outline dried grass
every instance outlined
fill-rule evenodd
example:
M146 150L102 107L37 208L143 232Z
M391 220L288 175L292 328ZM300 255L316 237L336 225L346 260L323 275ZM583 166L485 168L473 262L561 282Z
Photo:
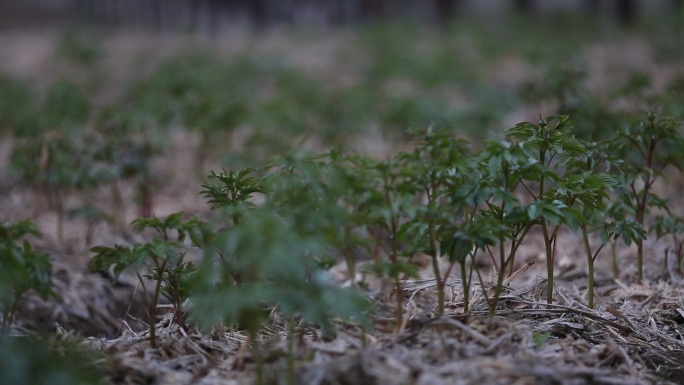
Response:
M323 338L319 330L302 324L297 329L295 348L296 383L318 385L372 384L617 384L681 383L684 378L684 294L680 288L662 282L654 286L617 284L609 289L610 303L593 310L583 305L582 294L578 288L568 286L557 290L554 305L545 304L544 279L520 288L505 288L495 317L489 319L487 301L480 286L475 284L470 314L463 313L460 281L451 278L448 282L450 296L445 317L435 317L435 280L404 281L406 324L401 333L392 333L394 326L390 317L382 317L383 310L390 314L393 301L377 302L380 313L372 332L364 333L358 325L337 321L335 338ZM207 332L193 330L189 333L174 323L170 314L159 320L157 349L150 346L148 331L137 332L125 325L122 335L116 339L88 338L85 342L104 353L107 358L102 364L111 382L117 384L244 384L253 382L255 367L245 333L220 327ZM265 362L264 377L267 384L286 384L287 359L287 324L275 310L251 349L258 349ZM63 309L54 310L57 317L72 307L71 314L92 310L85 301L75 302L76 292L63 297ZM66 294L74 286L59 286ZM103 318L99 320L104 328L111 323ZM486 283L487 292L494 289Z

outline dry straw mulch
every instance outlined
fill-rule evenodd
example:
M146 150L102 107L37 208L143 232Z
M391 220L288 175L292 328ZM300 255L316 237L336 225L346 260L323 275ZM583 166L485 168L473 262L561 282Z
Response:
M669 283L662 283L653 286L616 284L602 287L602 295L611 298L595 311L582 304L580 289L569 285L557 290L554 304L549 305L544 302L546 282L540 277L532 284L518 289L506 288L495 317L489 319L487 301L494 288L474 285L470 315L463 314L460 281L449 280L449 301L445 317L435 317L434 280L404 281L406 320L399 333L394 332L391 301L376 300L378 314L373 331L365 332L356 324L336 321L336 336L323 336L318 329L301 324L290 346L294 351L295 383L317 385L383 384L621 384L684 383L684 290ZM173 323L170 314L158 322L158 348L150 348L147 331L136 332L123 322L122 335L115 339L89 337L84 343L105 353L100 363L113 384L251 384L255 378L255 365L252 349L258 349L264 363L264 382L268 384L287 384L288 353L287 325L274 310L271 320L251 346L243 332L219 327L209 332L186 331ZM106 306L95 310L83 300L79 307L65 302L61 311L73 307L89 313L93 320L108 324L113 322L97 318ZM104 285L97 290L109 290Z

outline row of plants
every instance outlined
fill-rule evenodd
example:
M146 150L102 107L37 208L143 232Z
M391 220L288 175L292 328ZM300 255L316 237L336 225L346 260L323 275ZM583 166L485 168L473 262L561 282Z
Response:
M519 247L535 232L544 240L548 277L548 303L553 302L556 244L560 236L571 236L565 227L582 239L588 271L588 306L595 307L594 264L604 247L618 240L637 245L636 280L644 280L643 266L644 242L650 228L660 237L669 234L679 241L679 232L674 225L682 220L670 213L667 201L653 193L654 183L668 166L682 167L681 122L651 114L604 142L586 142L573 137L571 120L565 116L551 116L536 124L522 123L508 130L503 140L485 142L479 151L472 152L468 143L446 130L429 129L414 132L418 147L383 161L334 149L320 156L299 152L275 159L260 167L211 174L203 192L215 215L207 222L177 213L164 218L137 219L133 224L137 232L152 228L157 234L147 243L130 246L98 247L90 268L106 271L113 266L115 275L132 266L143 284L142 270L156 283L149 304L150 324L154 325L160 293L173 302L178 325L187 325L186 310L192 322L207 326L223 321L243 327L253 338L273 305L287 317L301 316L308 321L330 327L329 315L364 319L366 308L358 292L339 289L327 278L326 270L343 257L353 278L359 255L371 260L363 267L392 283L397 328L401 325L405 306L401 281L418 273L410 259L420 254L430 255L438 292L438 314L444 313L446 281L457 266L463 287L463 310L467 314L476 258L492 258L497 274L496 290L489 300L490 314L494 316L505 278L511 275ZM190 248L202 255L197 265L184 259ZM654 221L652 208L667 214ZM449 267L442 271L441 259L448 259Z
M159 300L165 296L173 305L174 320L182 328L207 327L223 322L246 330L253 342L274 308L290 321L292 333L300 322L313 323L333 333L332 316L368 324L371 303L357 290L340 289L329 277L327 271L339 258L343 258L354 281L359 257L371 260L363 268L387 281L393 292L396 330L400 330L405 312L402 281L419 273L410 260L420 254L430 256L438 294L436 315L444 314L446 281L457 268L461 278L464 313L468 313L474 275L482 279L474 261L478 258L492 258L497 275L494 294L486 293L491 315L495 315L506 277L513 272L518 249L534 232L544 240L548 279L547 302L553 302L556 244L560 236L572 236L565 227L579 236L584 247L588 273L587 305L595 308L594 264L604 247L619 240L636 245L636 281L644 280L644 241L650 231L673 238L672 249L681 264L681 219L670 212L668 201L654 193L654 185L668 167L682 168L684 147L680 120L651 113L599 143L576 139L568 116L552 116L535 123L521 123L506 131L504 139L485 141L477 151L448 129L412 130L416 148L382 161L336 149L319 156L299 151L272 160L259 167L210 174L202 192L211 206L212 217L205 221L178 213L163 218L145 217L133 221L134 230L149 234L147 243L95 247L90 269L104 271L113 268L114 278L130 267L140 280L148 307L151 343L154 347ZM7 331L23 295L32 288L46 298L54 294L49 279L50 263L48 255L33 250L29 242L18 244L24 236L40 234L31 222L2 225L2 298L3 334ZM443 269L442 259L448 260L448 268Z
M327 146L351 144L366 134L364 127L379 127L383 140L404 138L404 127L420 127L431 122L436 126L475 127L483 129L467 131L467 137L480 139L507 114L526 103L546 101L557 105L557 113L573 115L578 137L597 139L619 128L624 116L642 107L657 105L681 119L682 78L675 77L663 90L654 87L648 73L637 72L601 97L590 89L582 62L564 60L564 55L551 46L539 51L552 51L555 65L550 65L543 76L516 85L502 87L484 76L482 68L492 63L488 46L496 42L496 31L469 32L455 27L454 36L468 35L476 42L471 54L461 55L461 39L390 25L358 32L359 50L369 57L348 85L330 85L325 75L308 73L289 63L277 65L268 56L257 54L248 48L230 63L207 53L184 54L168 59L150 73L119 90L123 97L103 107L90 101L103 91L111 88L99 62L105 57L97 41L71 31L60 38L55 60L88 75L66 73L73 79L55 82L40 98L28 82L3 75L0 79L0 133L14 138L12 163L14 175L57 213L56 238L61 239L66 218L79 218L89 224L85 244L92 245L93 229L103 221L124 230L126 221L124 213L132 184L140 214L147 217L153 210L153 192L163 177L149 167L152 159L176 150L170 145L171 127L183 127L201 138L196 155L196 171L200 176L207 161L224 156L223 163L232 166L253 164L272 154L310 138ZM443 44L429 45L421 55L411 54L426 39L438 36ZM452 102L454 89L458 89L467 104ZM111 208L97 203L103 193L110 195ZM530 64L538 58L532 53L524 52ZM498 56L509 51L497 45ZM628 101L628 110L614 107ZM408 91L396 86L407 82ZM405 50L403 42L411 42Z
M619 240L637 245L636 280L643 280L643 243L650 228L679 240L679 233L672 225L682 220L671 215L647 223L651 209L669 210L667 202L653 193L652 187L667 166L682 167L681 121L652 114L603 142L579 141L572 133L573 126L567 116L553 116L536 123L521 123L508 130L503 140L485 142L479 151L472 152L468 143L447 130L414 131L417 148L383 161L335 150L319 156L298 152L276 159L257 169L212 173L203 191L217 216L209 223L192 218L183 222L181 212L162 219L140 219L133 223L138 231L153 227L158 235L147 244L96 248L91 268L105 270L113 266L117 274L132 265L139 274L143 266L156 284L149 305L150 325L154 325L160 292L174 304L176 322L186 328L189 321L206 327L223 321L246 330L252 341L274 307L295 325L298 319L331 328L330 316L341 316L363 322L367 320L368 304L358 292L340 289L327 278L326 269L342 256L354 281L358 255L367 255L372 262L363 267L390 282L395 300L395 325L399 331L405 314L402 280L418 275L410 260L421 253L430 256L437 289L437 315L445 313L445 288L455 266L460 272L463 294L463 312L468 313L476 258L492 258L498 276L493 295L487 297L491 316L495 315L506 277L512 274L519 246L536 230L544 240L548 277L547 302L553 302L557 237L570 235L562 229L566 227L579 235L584 246L588 275L587 305L595 308L594 265L604 247ZM199 266L184 261L187 245L203 250ZM264 199L258 206L251 200L257 194ZM449 260L448 269L442 270L441 259ZM177 237L171 241L170 232L175 230Z
M493 299L492 312L504 278L512 273L517 250L533 229L539 229L544 241L549 281L548 302L553 300L553 272L557 239L564 226L580 234L585 247L590 279L589 306L594 306L591 281L593 264L602 248L618 238L637 244L636 280L643 280L644 239L649 228L660 238L671 234L674 240L673 249L681 261L681 219L672 214L667 201L654 193L654 185L668 166L682 167L681 121L651 114L603 142L585 142L572 135L573 124L567 116L551 116L536 124L522 123L506 131L504 140L485 142L479 151L472 152L468 143L447 130L413 131L418 146L411 152L402 152L384 161L336 150L318 156L297 152L274 160L259 168L211 174L203 192L217 217L208 223L195 218L183 222L181 213L164 218L140 218L132 223L137 232L153 227L159 235L152 243L130 247L97 247L93 268L104 269L116 264L116 276L128 265L139 269L150 262L151 274L158 283L150 309L154 309L161 293L176 293L171 298L178 307L185 297L178 286L186 268L195 273L192 263L184 262L185 239L204 252L208 270L215 273L214 256L219 255L227 270L223 279L236 284L246 279L244 268L259 276L250 265L272 253L287 254L293 231L301 240L293 243L303 248L294 254L321 267L329 266L338 255L345 259L353 278L359 253L373 258L373 271L390 279L398 293L397 318L401 318L401 278L416 273L409 260L420 253L431 256L439 294L439 313L444 311L443 289L451 269L440 271L440 257L460 267L466 297L473 277L466 261L487 254L495 261L499 289ZM4 282L29 282L26 289L3 290L18 299L30 286L47 295L45 277L49 268L45 254L33 252L27 241L21 249L14 243L23 236L39 232L29 221L2 228L7 265L22 269L22 275L3 268L12 278ZM276 250L252 252L255 257L241 262L238 270L232 263L239 251L221 249L228 244L233 248L253 236L255 246L267 246ZM9 321L17 306L5 301L3 321ZM652 209L668 214L648 223ZM600 232L600 244L592 245L589 234ZM266 200L257 206L251 200L256 193ZM160 284L173 271L175 283ZM248 233L233 240L234 235L251 226ZM309 265L287 255L299 267ZM204 277L200 282L215 282L218 278ZM178 232L174 240L169 233ZM283 239L276 238L281 229Z

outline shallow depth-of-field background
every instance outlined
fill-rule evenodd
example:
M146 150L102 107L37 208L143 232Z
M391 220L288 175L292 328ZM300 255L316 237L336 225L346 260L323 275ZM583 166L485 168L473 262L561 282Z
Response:
M478 6L449 20L375 16L360 21L335 23L299 15L306 21L251 23L242 19L218 29L200 25L178 28L110 23L65 26L28 13L0 28L0 240L2 339L0 343L0 383L220 384L225 383L339 384L564 383L682 383L684 379L684 324L682 188L684 93L684 11L675 4L643 8L630 18L572 8L524 13ZM509 190L507 166L531 167L539 158L532 130L566 121L554 115L567 115L573 123L548 153L566 161L540 160L549 173L531 171ZM510 229L520 225L526 235L505 274L500 268L499 243L511 246ZM638 197L647 185L650 192L645 212L616 203ZM554 254L555 292L547 293L548 250ZM597 265L589 271L582 234L585 225ZM504 221L517 213L505 201L526 208L519 224ZM580 184L570 185L578 170L587 171ZM491 192L497 180L506 185L500 195ZM550 200L541 202L547 176ZM643 273L638 267L637 242L643 256ZM548 243L547 224L559 237ZM590 143L607 144L589 153Z

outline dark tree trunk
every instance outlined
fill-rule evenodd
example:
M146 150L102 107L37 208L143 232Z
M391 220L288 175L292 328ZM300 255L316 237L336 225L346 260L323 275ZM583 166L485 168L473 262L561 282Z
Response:
M264 0L249 0L249 12L251 21L255 27L261 27L265 25L267 17L266 8L265 3L264 5Z
M586 11L593 14L594 15L598 14L600 11L601 5L601 1L599 0L583 0L583 6L585 10Z
M636 14L637 9L637 5L635 0L618 0L617 7L617 16L620 22L624 25L629 25L633 24Z
M162 29L163 18L162 11L162 6L161 2L164 0L151 0L152 23L153 29L157 32L161 31Z
M441 23L445 24L452 20L455 14L456 8L458 5L456 0L435 0L435 9L437 13L437 18Z
M682 12L680 11L684 10L684 0L671 0L677 12Z
M675 30L680 34L684 33L684 0L671 0L676 16L675 21L676 25ZM680 36L680 38L684 38L684 36Z
M374 21L382 19L385 15L386 10L385 1L383 0L363 0L363 9L364 17L368 20Z
M514 0L514 6L516 11L521 13L528 14L532 13L534 6L533 0Z

